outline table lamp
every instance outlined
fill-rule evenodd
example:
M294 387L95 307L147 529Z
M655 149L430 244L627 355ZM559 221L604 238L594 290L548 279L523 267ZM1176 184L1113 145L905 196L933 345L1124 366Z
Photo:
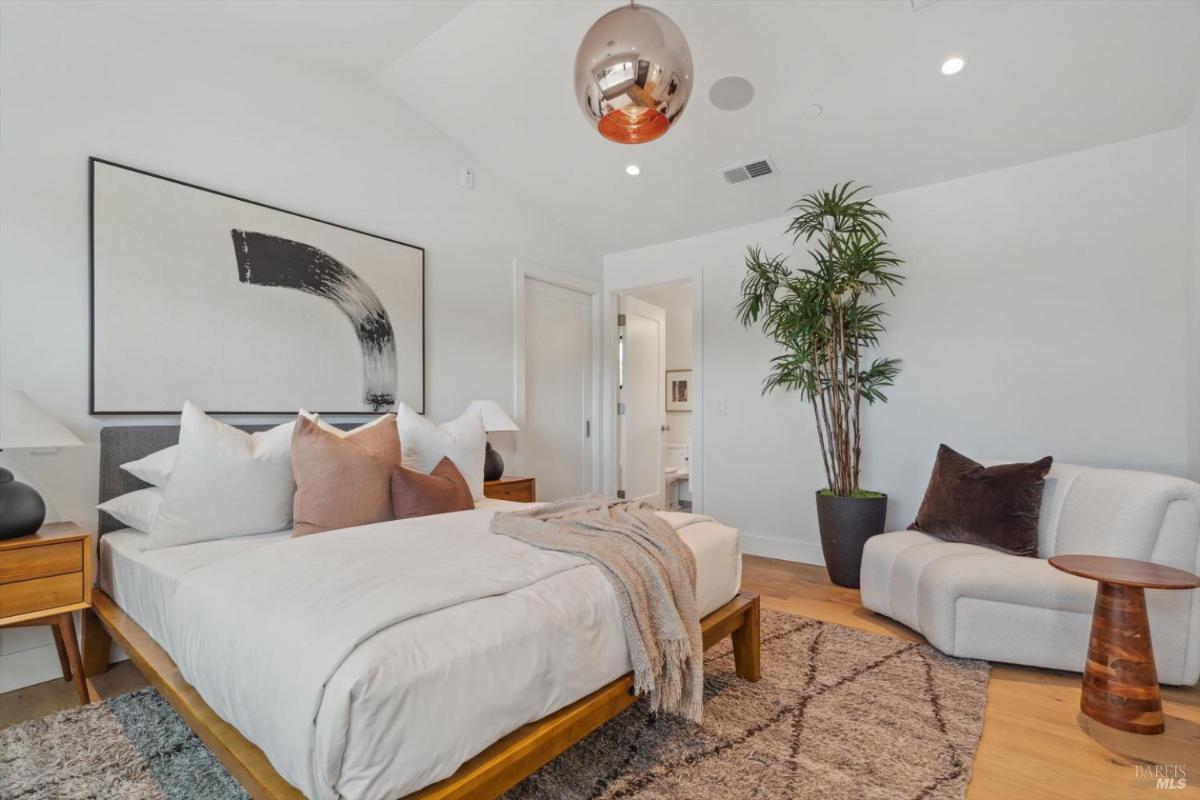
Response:
M43 409L22 391L0 387L0 450L52 448L82 445L82 441ZM40 494L29 485L15 480L12 472L0 466L0 539L7 539L36 533L45 519L45 504Z
M489 400L479 400L471 402L466 411L476 413L482 418L485 432L498 432L519 431L519 427L495 401ZM504 464L503 459L497 451L493 449L489 441L486 445L484 468L484 479L488 481L498 480L503 476Z

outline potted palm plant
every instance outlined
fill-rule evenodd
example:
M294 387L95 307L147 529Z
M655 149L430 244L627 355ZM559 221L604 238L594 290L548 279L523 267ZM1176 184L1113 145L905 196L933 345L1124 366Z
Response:
M868 537L883 532L887 495L861 489L862 404L887 400L882 390L892 385L901 363L896 359L873 356L887 314L873 298L885 291L893 295L903 279L898 270L902 262L888 247L882 222L891 218L868 198L859 197L864 188L847 183L803 197L788 210L796 214L788 228L796 245L803 239L812 265L802 268L788 267L786 256L766 256L758 246L749 247L737 315L744 327L756 325L783 350L773 361L763 385L764 394L776 389L795 390L812 406L828 486L815 494L823 555L832 581L841 586L858 587L863 545Z

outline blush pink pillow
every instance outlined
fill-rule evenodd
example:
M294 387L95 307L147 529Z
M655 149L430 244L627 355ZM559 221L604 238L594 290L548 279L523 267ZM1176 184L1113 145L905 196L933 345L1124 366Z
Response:
M474 509L474 502L471 490L464 477L449 458L443 457L430 474L426 474L401 466L393 470L391 477L392 506L395 518L399 519Z
M392 519L391 472L401 465L401 447L394 415L388 414L345 434L304 415L299 416L292 436L291 456L296 488L293 504L293 537L384 521Z

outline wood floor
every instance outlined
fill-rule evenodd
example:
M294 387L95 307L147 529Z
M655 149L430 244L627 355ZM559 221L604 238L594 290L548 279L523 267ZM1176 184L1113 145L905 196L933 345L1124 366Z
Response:
M1084 800L1121 800L1140 797L1200 797L1200 688L1164 688L1165 733L1158 736L1141 736L1109 729L1079 714L1079 675L1006 665L995 665L990 683L983 733L968 794L969 800L1039 800L1043 798L1080 798ZM911 630L861 608L858 592L830 585L823 568L749 556L744 561L743 589L760 593L765 607L907 639L921 638ZM0 728L70 706L76 702L71 684L58 680L0 695ZM123 662L93 680L96 692L104 698L139 688L146 683L130 662ZM1186 789L1155 790L1153 778L1146 778L1158 765L1169 768L1175 777L1187 776Z

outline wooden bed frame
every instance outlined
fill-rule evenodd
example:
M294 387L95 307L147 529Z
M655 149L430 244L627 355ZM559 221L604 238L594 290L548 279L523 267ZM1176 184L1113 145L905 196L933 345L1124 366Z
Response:
M115 640L150 681L255 800L299 799L305 796L276 772L262 751L216 714L184 679L168 653L99 587L93 592L93 606L84 615L84 672L89 677L107 670L111 642ZM488 800L498 797L636 701L631 673L542 719L515 730L463 764L454 775L406 796L403 800ZM760 680L759 595L744 592L701 620L705 650L731 635L736 673L746 680Z

